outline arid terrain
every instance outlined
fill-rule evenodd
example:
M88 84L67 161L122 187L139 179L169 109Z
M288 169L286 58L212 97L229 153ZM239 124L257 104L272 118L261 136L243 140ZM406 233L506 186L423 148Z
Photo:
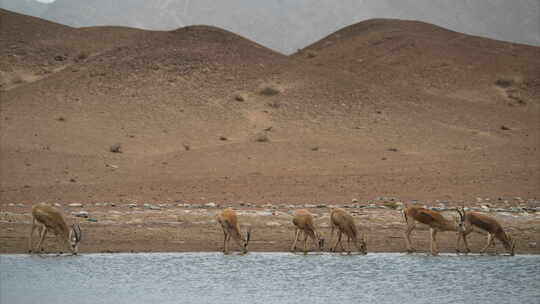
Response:
M311 203L321 228L328 224L328 206L355 203L378 208L353 208L358 224L368 233L371 251L403 251L401 212L383 206L389 202L413 202L443 208L463 205L479 208L498 218L518 240L518 252L538 253L540 189L540 48L465 35L421 22L381 19L364 21L341 30L288 57L232 33L214 27L193 26L165 32L115 27L72 28L0 9L0 252L25 252L32 204L39 202L57 204L67 213L87 211L91 220L70 216L68 220L82 222L84 233L82 252L219 250L222 235L214 218L217 208L204 206L209 203L239 208L241 220L255 228L252 250L287 250L292 238L291 210ZM416 232L417 248L428 248L428 232ZM453 251L454 235L441 236L442 250ZM485 239L476 235L470 247L480 248ZM68 207L75 202L83 207Z

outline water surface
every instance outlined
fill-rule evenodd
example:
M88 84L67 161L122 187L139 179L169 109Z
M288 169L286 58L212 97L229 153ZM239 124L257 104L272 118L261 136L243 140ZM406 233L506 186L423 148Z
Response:
M444 256L434 257L421 255L377 254L347 256L328 254L303 256L286 253L251 253L245 256L233 255L225 256L219 253L143 253L137 254L86 254L79 256L0 255L0 303L190 303L424 303L540 303L540 256Z

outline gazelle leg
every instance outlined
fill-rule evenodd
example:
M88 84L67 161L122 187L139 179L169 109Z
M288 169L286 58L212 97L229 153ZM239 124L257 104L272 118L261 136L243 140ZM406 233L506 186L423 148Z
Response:
M459 248L460 242L462 236L462 232L458 231L456 235L457 236L456 245L455 249L457 254L461 253L460 252Z
M438 255L438 251L436 238L437 230L432 228L430 228L431 240L430 244L431 246L431 254L434 255Z
M42 244L44 240L47 233L47 227L43 226L41 228L41 236L40 240L38 244L38 248L40 251L44 251L43 250Z
M349 236L347 236L347 246L348 250L347 251L350 256L351 253L351 248L352 250L351 241L351 237Z
M409 253L415 252L415 250L412 246L410 238L410 235L415 228L415 224L414 222L410 224L407 224L407 226L405 230L404 235L406 243L407 251Z
M493 239L491 246L493 247L495 255L498 255L498 251L496 246L495 241L496 238L495 237L491 238Z
M226 240L227 242L227 234L225 230L223 230L224 235L223 248L223 252L226 253L227 249Z
M32 223L30 235L29 239L28 248L28 252L31 253L32 253L33 249L33 235L36 227L35 218L33 218Z
M341 238L342 234L340 230L338 230L337 235L338 233L338 237L336 242L334 246L333 247L332 251L335 252L336 252L338 244L342 243L341 242Z
M307 254L307 245L308 235L304 230L303 235L304 233L304 238L303 242L304 242L303 250L304 254Z
M230 238L231 238L230 234L227 233L226 235L225 248L224 253L227 254L229 253L229 248Z
M300 232L300 231L297 227L295 230L295 238L293 244L291 248L291 251L294 252L296 251L296 245Z
M486 253L485 252L488 248L494 241L493 235L490 233L488 233L487 243L485 247L482 249L480 253L482 254Z
M471 251L468 244L467 239L467 237L470 232L467 232L462 235L465 247L465 254L467 254L471 252Z
M331 222L330 226L331 226L330 236L329 243L328 243L330 246L329 250L332 251L333 251L332 244L334 233L334 226Z
M339 237L339 242L341 250L341 252L345 251L345 249L342 242L342 233L340 230Z

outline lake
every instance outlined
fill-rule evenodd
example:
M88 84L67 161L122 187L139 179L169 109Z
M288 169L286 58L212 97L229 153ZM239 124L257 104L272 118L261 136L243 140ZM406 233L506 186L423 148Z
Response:
M287 253L250 253L246 255L224 255L220 253L149 253L127 254L85 254L78 256L32 255L0 255L0 303L180 303L426 303L540 303L540 256L533 255L507 256L467 256L443 255L435 257L418 254L410 255L390 253L376 253L367 255L311 254L306 256Z

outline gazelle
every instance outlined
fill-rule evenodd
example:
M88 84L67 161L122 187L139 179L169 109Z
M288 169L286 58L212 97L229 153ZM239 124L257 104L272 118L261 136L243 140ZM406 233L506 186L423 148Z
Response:
M46 235L49 230L55 234L59 238L63 241L63 246L67 245L72 253L76 255L78 252L78 245L82 237L82 232L78 224L73 224L70 228L66 223L61 211L45 203L40 203L32 207L32 216L33 218L29 241L29 252L33 253L33 238L34 230L39 227L40 239L38 246L39 250L43 251L42 244Z
M338 239L333 247L330 248L331 251L335 252L338 245L339 244L343 252L344 248L341 242L342 233L347 236L348 252L349 255L351 252L351 240L356 248L363 254L367 254L366 236L364 235L362 239L359 239L358 231L353 218L349 213L342 209L338 208L333 208L330 214L331 236L330 245L332 242L333 235L334 233L334 229L338 229Z
M292 253L296 251L296 246L300 233L304 233L304 246L303 251L305 255L307 252L307 241L308 237L312 239L313 243L318 245L319 250L322 251L324 248L324 240L316 229L314 223L312 214L308 210L304 209L300 209L295 212L294 216L292 221L295 226L295 238L291 249Z
M416 226L416 222L430 226L430 251L432 255L438 255L438 249L436 237L437 232L453 231L458 232L461 228L456 222L449 220L442 216L439 212L421 207L415 206L408 206L402 211L404 219L406 223L405 238L408 253L414 252L415 250L411 245L410 235Z
M457 211L460 216L459 226L461 227L456 246L456 251L459 252L460 239L463 238L465 246L465 253L469 253L470 251L467 241L467 235L472 232L476 232L482 234L487 234L487 243L480 253L483 254L488 249L490 245L495 245L495 238L500 241L512 257L514 254L515 242L503 229L500 223L495 219L489 216L477 212L467 211L463 208L458 208Z
M223 229L224 237L223 253L228 254L228 244L231 238L232 237L237 244L241 247L244 254L247 253L251 233L251 229L248 229L245 237L241 234L236 212L231 208L225 208L221 213L217 215L217 220Z

